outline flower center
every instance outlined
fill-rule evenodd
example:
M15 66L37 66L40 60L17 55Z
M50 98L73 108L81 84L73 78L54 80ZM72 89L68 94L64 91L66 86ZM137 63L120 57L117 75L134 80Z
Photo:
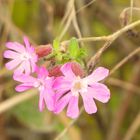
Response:
M87 81L85 79L81 79L79 76L73 81L72 86L72 87L71 91L74 96L78 96L80 94L78 93L83 93L87 92L87 86L88 88Z
M38 79L34 84L34 87L38 88L39 90L40 91L44 89L44 81L42 79Z
M21 54L20 59L24 61L25 60L29 60L31 58L30 54L29 54L25 52Z
M75 90L80 90L82 87L81 82L76 82L73 87Z

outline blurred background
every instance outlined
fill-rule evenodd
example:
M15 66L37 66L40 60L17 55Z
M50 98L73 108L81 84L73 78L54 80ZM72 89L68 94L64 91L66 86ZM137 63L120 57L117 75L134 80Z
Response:
M14 89L17 83L12 78L12 73L6 70L4 66L6 60L2 56L5 49L5 43L8 41L18 41L22 43L23 36L27 35L34 46L50 43L57 37L62 41L65 40L69 40L72 36L79 37L102 36L111 34L129 23L129 10L125 15L121 14L124 9L130 6L130 0L97 0L94 2L91 0L75 0L75 7L76 19L81 33L79 34L73 23L69 24L70 15L66 16L71 7L70 5L70 1L66 0L0 0L0 109L2 103L23 93L16 93ZM111 91L111 100L106 104L96 102L98 107L98 112L92 115L88 115L84 111L75 123L71 126L69 130L61 139L64 140L129 140L130 138L128 135L131 134L131 139L134 140L140 140L140 82L140 55L137 54L116 71L106 82ZM0 114L0 140L53 140L67 127L72 120L68 118L64 111L59 115L55 115L45 110L44 112L40 113L38 109L38 97L34 96L34 97L20 101L14 105L12 105L6 110ZM111 69L131 52L140 46L140 25L134 29L127 32L117 39L103 54L98 65L101 65ZM83 45L88 53L87 60L97 52L97 50L103 46L104 42L100 41L101 42L87 42ZM140 11L138 10L133 12L133 18L131 22L140 19ZM140 0L134 0L134 6L140 8Z

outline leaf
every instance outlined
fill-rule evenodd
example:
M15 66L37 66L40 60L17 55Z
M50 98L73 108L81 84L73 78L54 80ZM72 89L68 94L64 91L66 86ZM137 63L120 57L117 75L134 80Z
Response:
M62 55L59 51L56 55L56 60L60 62L62 61Z
M80 50L79 47L78 43L76 38L72 38L70 41L70 44L68 49L70 54L70 56L72 59L76 59L78 57L79 51Z
M60 47L60 43L58 39L56 39L53 41L53 45L55 52L55 53L59 52Z
M63 63L69 62L71 60L69 56L70 55L66 53L66 54L61 55L63 56Z
M87 53L85 49L84 48L80 48L80 49L79 53L78 58L82 58L88 55L87 54Z
M53 45L55 57L59 64L62 60L62 53L60 51L60 43L58 39L56 39L53 41Z

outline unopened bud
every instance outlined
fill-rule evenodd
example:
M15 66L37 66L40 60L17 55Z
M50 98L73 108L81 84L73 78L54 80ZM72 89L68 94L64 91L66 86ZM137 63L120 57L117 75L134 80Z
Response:
M83 77L85 73L84 72L84 71L79 63L75 62L71 62L71 66L73 71L76 76L78 76Z
M49 70L49 76L56 76L54 77L62 76L63 75L60 69L61 67L61 65L56 65L58 66L55 66Z
M37 54L39 58L46 56L52 53L52 45L50 44L46 44L48 45L40 45L36 47L36 54Z
M70 62L71 64L71 68L74 74L77 76L83 77L85 73L84 72L84 71L81 67L79 63L75 62ZM63 74L61 71L61 66L63 65L58 65L56 66L55 66L49 70L49 76L55 76L56 77L64 75Z

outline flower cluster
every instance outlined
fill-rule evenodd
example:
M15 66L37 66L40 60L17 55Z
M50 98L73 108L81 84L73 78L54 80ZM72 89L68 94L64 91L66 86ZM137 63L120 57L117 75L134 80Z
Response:
M12 60L6 64L7 69L12 70L14 69L13 79L21 83L15 88L17 92L22 92L28 90L32 88L36 88L39 92L39 110L42 111L46 106L50 112L51 111L57 114L61 112L67 106L67 116L73 118L78 117L79 113L79 108L78 101L79 103L79 98L81 95L85 110L89 114L96 113L97 109L95 102L95 99L105 104L110 98L110 92L106 85L99 82L108 76L109 70L103 67L99 67L92 72L91 74L86 77L83 76L83 71L80 66L77 62L68 62L61 66L57 67L53 70L49 71L43 66L39 67L37 64L38 60L41 57L36 52L33 46L31 46L27 38L24 37L25 46L16 42L7 42L6 47L11 50L6 50L4 53L4 57ZM57 73L56 75L52 73ZM59 75L58 73L59 70Z

